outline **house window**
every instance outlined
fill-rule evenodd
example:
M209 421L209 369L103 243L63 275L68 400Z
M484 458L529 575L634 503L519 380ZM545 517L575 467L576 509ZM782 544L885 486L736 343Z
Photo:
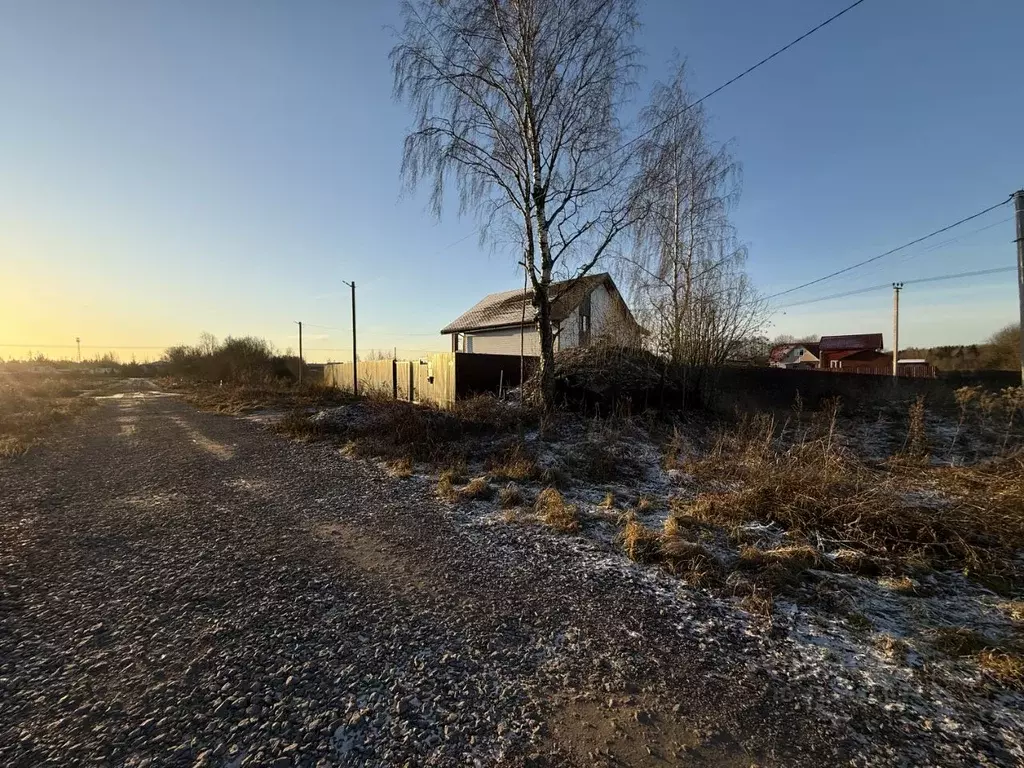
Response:
M579 312L579 346L589 345L591 333L591 294L587 293L580 305Z

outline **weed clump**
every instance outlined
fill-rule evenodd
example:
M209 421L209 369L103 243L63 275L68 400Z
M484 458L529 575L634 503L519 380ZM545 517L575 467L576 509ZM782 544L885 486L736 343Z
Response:
M660 553L660 546L661 538L658 533L648 528L638 521L635 517L631 517L626 523L620 536L623 547L628 557L636 562L643 563L651 563L656 561Z
M540 520L545 524L560 532L574 532L579 530L580 524L579 515L576 507L566 502L561 494L556 488L548 487L541 491L538 495L534 505L535 512Z
M978 656L979 665L986 676L1003 686L1019 691L1024 690L1024 658L1021 654L996 651L992 650L984 650Z
M507 509L524 506L525 502L525 498L521 489L512 482L499 490L499 504L503 509Z

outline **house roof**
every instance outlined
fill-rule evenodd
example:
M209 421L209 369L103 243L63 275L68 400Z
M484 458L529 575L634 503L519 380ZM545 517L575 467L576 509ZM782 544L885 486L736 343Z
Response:
M799 348L804 350L808 353L817 358L819 355L819 344L816 342L793 342L774 346L769 355L769 362L781 362L793 350Z
M533 292L532 288L524 292L522 288L488 295L441 330L442 335L482 329L522 325L524 304L527 325L536 323L536 311L532 304ZM618 291L608 273L599 273L576 279L550 283L549 294L552 298L552 322L559 322L567 318L579 305L587 294L598 285L605 284L613 293Z
M875 349L863 349L850 349L830 354L829 360L836 361L852 359L860 355L870 355L867 359L872 360L878 358L888 359L887 355Z
M880 350L884 345L882 333L873 333L871 334L862 334L831 336L823 336L820 340L819 345L821 352L859 351L864 350Z

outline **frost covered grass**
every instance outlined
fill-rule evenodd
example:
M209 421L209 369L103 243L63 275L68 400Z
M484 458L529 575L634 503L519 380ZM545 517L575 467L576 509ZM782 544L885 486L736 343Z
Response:
M423 462L439 467L487 456L497 461L492 476L514 479L535 474L529 456L515 445L513 436L535 422L536 417L532 410L507 405L491 397L482 396L459 403L450 409L379 398L352 400L338 407L314 411L304 409L291 412L278 425L279 430L291 436L309 439L328 439L347 444L351 455L393 461Z
M775 524L788 533L810 537L822 551L844 550L845 554L830 561L831 565L857 571L871 570L880 563L894 572L919 567L964 570L970 573L1003 575L1015 581L1022 576L1017 555L1024 546L1024 454L1019 453L970 467L931 466L917 463L924 440L911 436L908 442L914 449L885 462L866 462L844 447L835 432L835 412L821 414L816 424L793 434L766 415L743 418L737 427L720 432L710 452L685 464L685 468L705 489L681 508L682 513L697 520L730 528L753 522ZM922 417L917 403L909 418L911 434Z

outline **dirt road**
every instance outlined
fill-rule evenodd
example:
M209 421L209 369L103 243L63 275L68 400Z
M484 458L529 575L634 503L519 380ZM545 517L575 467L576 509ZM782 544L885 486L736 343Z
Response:
M198 412L175 397L138 392L107 398L65 436L26 457L0 465L0 765L65 765L663 765L829 764L850 747L845 725L810 716L797 689L759 669L754 641L741 633L703 632L696 596L687 615L631 566L613 567L578 540L529 527L472 525L433 499L423 479L394 480L369 464L344 459L331 447L288 442L253 421Z

